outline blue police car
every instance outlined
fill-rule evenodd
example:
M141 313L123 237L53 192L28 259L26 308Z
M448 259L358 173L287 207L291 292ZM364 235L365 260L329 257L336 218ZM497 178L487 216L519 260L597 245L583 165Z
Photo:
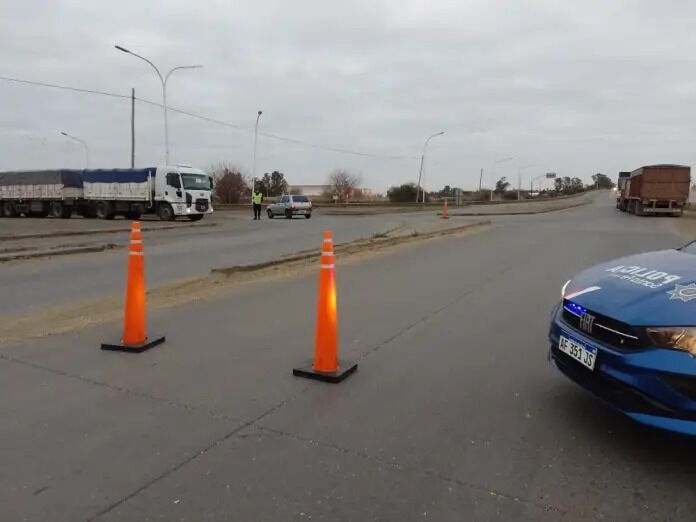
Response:
M680 249L651 252L618 259L586 269L563 286L561 301L554 310L549 335L550 343L549 360L566 376L635 420L659 428L696 435L696 241Z

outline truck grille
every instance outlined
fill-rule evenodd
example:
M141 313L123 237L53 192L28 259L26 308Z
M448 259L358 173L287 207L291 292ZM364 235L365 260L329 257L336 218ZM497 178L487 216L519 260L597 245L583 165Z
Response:
M563 321L574 329L586 336L606 344L619 351L625 352L636 351L646 348L649 344L643 333L627 324L583 308L564 298L562 314ZM593 320L583 319L587 315L591 316Z
M195 205L196 210L199 212L205 212L207 211L209 207L209 203L207 200L203 199L197 199Z

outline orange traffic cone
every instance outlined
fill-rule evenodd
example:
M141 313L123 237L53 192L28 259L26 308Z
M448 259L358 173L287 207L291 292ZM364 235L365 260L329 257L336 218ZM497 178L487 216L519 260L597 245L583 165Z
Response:
M443 212L442 210L441 220L442 219L449 219L448 210L448 201L446 197L444 200Z
M325 231L323 237L320 266L318 302L314 360L313 364L293 369L293 375L333 383L337 383L342 381L357 369L357 363L346 363L340 364L338 358L338 327L334 256L332 232Z
M141 227L139 222L134 221L131 228L124 313L123 337L120 344L102 344L101 349L106 350L116 350L130 352L141 352L165 341L165 337L158 337L151 339L146 336L145 280L144 271L144 258Z

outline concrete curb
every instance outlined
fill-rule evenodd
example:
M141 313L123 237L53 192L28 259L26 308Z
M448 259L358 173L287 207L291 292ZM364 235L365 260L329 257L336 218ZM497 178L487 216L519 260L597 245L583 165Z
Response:
M420 240L451 235L474 228L491 224L489 219L468 224L439 230L422 233L416 232L412 234L383 239L360 239L346 243L337 244L334 249L336 253L353 253L366 247L377 248L395 245L410 242L416 238ZM298 252L282 258L248 265L240 265L229 267L213 268L211 274L231 275L239 273L248 273L286 264L319 259L319 248L311 250Z
M101 252L107 250L117 249L123 246L109 243L107 244L97 245L91 246L73 247L51 250L20 251L8 254L0 254L0 263L37 258L42 258L67 255L79 253L84 253Z
M63 231L22 234L10 234L0 235L0 240L17 240L62 237L103 234L128 232L132 229L128 227L127 228L107 229L94 229L70 231ZM142 231L154 231L175 229L184 228L204 228L215 227L219 223L183 223L178 225L169 225L157 227L151 227L143 226Z

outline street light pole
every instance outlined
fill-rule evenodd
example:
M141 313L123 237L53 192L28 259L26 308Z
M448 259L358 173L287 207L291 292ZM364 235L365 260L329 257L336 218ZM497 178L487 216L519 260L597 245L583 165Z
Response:
M529 164L531 165L527 165L518 167L518 183L517 198L518 202L521 198L520 196L521 188L521 173L524 169L525 170L534 166L534 165Z
M442 131L430 136L426 139L424 145L420 163L419 175L417 188L416 199L416 203L418 203L419 196L421 188L421 181L423 176L423 172L426 152L429 141L433 138L444 134L446 132ZM425 190L423 187L423 203L425 203Z
M257 116L255 125L254 144L253 152L252 173L252 195L255 189L256 171L256 161L257 149L258 129L259 121L262 114L262 110L257 110ZM267 188L267 192L266 197L268 197L268 192L269 188Z
M60 134L70 139L79 143L83 146L85 150L86 168L89 168L89 149L87 143L83 140L77 137L71 135L65 132L61 131Z
M146 62L154 69L157 74L162 86L163 109L164 119L165 145L165 164L169 166L169 150L168 127L168 115L166 93L166 85L172 73L177 70L200 68L203 66L201 65L196 65L178 66L173 68L163 77L158 68L150 60L119 45L115 45L116 49L125 53L130 54Z
M500 163L512 160L514 157L510 156L512 157L508 157L494 161L493 165L492 166L492 182L495 183L495 166ZM493 201L493 194L494 188L492 188L490 194L490 201ZM495 187L495 185L492 186Z

